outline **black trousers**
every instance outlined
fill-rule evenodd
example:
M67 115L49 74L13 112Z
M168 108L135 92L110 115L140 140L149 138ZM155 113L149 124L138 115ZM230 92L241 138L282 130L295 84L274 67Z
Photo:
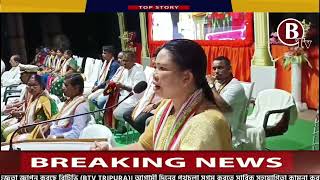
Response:
M131 109L125 112L123 116L124 120L130 124L130 125L140 133L142 134L144 132L145 128L145 123L148 117L153 116L153 114L152 113L148 113L142 112L137 116L135 120L132 119L132 116L131 116L134 109L135 108L131 108Z

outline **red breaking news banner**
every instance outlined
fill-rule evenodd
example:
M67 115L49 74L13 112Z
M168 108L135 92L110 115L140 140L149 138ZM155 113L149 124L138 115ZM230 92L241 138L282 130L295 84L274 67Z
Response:
M0 174L17 174L32 173L39 174L60 173L100 173L133 174L149 173L176 174L239 174L243 173L258 174L320 174L320 159L319 152L295 152L291 151L283 152L211 152L206 152L1 152L0 157Z

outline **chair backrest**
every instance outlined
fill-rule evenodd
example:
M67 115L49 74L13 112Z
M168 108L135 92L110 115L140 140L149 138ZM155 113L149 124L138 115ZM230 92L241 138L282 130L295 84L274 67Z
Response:
M243 115L244 117L243 116L243 120L244 124L246 122L246 118L248 113L249 103L250 105L250 100L252 96L252 93L254 86L255 83L253 82L245 82L241 81L240 83L242 86L245 92L246 97L247 99L247 103L246 103Z
M112 146L116 145L115 144L113 135L110 129L107 127L103 125L97 124L91 124L84 128L80 134L79 139L94 139L103 138L108 139L111 143Z
M82 65L83 57L80 57L76 56L75 59L77 62L77 64L80 68Z
M85 63L84 74L87 82L89 80L91 73L94 62L94 59L89 57L87 57Z
M253 111L250 117L253 115L259 124L259 126L263 124L263 121L266 113L271 110L275 110L284 109L290 107L291 107L290 114L290 118L289 123L293 124L295 121L297 117L297 110L294 99L293 98L291 94L283 90L277 89L268 89L262 91L258 93L255 103L255 106ZM269 118L267 126L272 127L276 125L281 119L283 117L283 113L277 113L275 114L271 114Z
M241 81L240 83L244 89L246 97L249 99L247 100L251 99L252 95L252 93L254 86L255 83L253 82L245 82Z

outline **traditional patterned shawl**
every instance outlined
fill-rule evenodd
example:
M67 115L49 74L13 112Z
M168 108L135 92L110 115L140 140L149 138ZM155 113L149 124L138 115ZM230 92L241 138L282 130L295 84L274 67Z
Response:
M203 97L201 89L193 93L188 99L182 106L177 115L177 116L176 120L171 128L170 127L168 138L162 150L176 150L179 148L180 140L181 140L179 135L187 121L193 117ZM155 122L153 139L154 143L154 149L155 149L160 146L159 145L159 138L161 137L162 133L162 129L163 129L165 125L169 115L173 107L173 103L172 100L167 100L164 104L159 110L155 116Z
M86 99L85 97L81 95L82 96L77 96L72 99L73 100L68 100L66 101L58 115L55 118L55 119L62 118L67 116L74 115L75 110L78 106L80 104L86 101ZM70 124L70 119L64 119L54 123L56 124L54 125L61 127L68 127Z
M26 113L20 123L22 125L34 123L36 123L33 121L38 120L42 121L46 120L51 119L52 115L56 114L57 112L57 107L55 103L49 96L47 91L45 90L41 95L32 101L32 96L28 99L27 104ZM17 134L14 138L14 140L34 139L38 137L40 131L41 125L37 125L34 129L33 127L31 134L27 132L31 130L25 130L21 132L25 134ZM8 135L7 140L8 141L9 141L13 133L12 133Z
M54 62L53 62L56 56L48 55L45 60L45 65L46 67L51 68Z
M114 59L111 59L108 64L107 61L105 61L101 70L102 72L100 74L98 82L98 85L104 82L105 81L109 71L111 65Z
M59 57L57 56L56 60L55 71L56 71L60 70L62 65L64 62L64 57L57 58Z
M67 71L67 67L69 63L72 59L72 58L67 59L69 60L65 60L61 66L61 70L60 75L63 76L65 75Z
M144 110L147 105L151 103L155 95L155 93L153 89L154 85L152 82L153 80L153 76L150 76L147 83L148 83L148 86L144 93L143 97L140 99L133 112L132 111L132 116L133 120Z
M123 77L125 76L123 76L126 69L122 66L120 66L117 70L113 77L112 77L111 81L116 82L122 82L123 81Z
M26 122L26 124L29 124L34 123L35 120L41 120L50 119L52 115L56 113L57 109L55 103L51 103L51 101L53 101L49 96L47 90L45 90L40 96L32 101L31 102L32 97L31 96L27 103L26 113L24 117L21 121L22 122ZM42 108L44 114L43 115L41 114L40 116L39 112Z

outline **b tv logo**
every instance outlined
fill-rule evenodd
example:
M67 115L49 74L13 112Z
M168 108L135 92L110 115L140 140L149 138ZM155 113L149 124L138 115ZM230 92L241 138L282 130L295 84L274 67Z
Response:
M312 40L309 40L305 39L306 35L305 33L303 24L299 21L295 19L291 18L290 18L283 20L278 26L277 31L279 40L285 45L290 46L297 46L303 48L305 47L308 48L310 47Z

